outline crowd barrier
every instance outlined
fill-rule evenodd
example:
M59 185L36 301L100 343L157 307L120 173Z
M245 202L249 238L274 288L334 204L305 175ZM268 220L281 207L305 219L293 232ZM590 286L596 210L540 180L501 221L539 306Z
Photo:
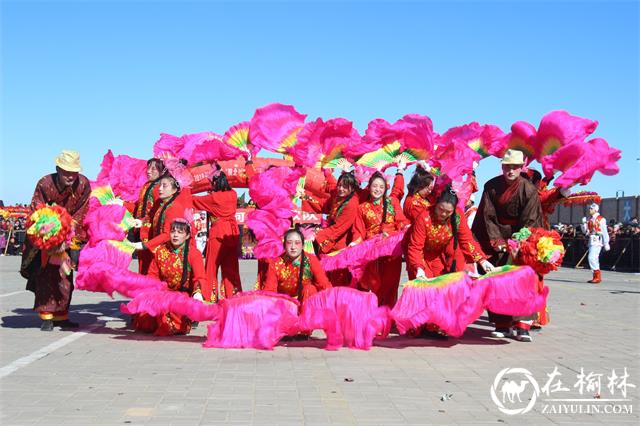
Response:
M611 250L607 252L602 249L600 260L601 269L623 272L640 272L640 236L618 236L610 242ZM565 236L562 240L565 248L565 255L562 266L576 268L589 268L587 257L588 249L587 240L584 236L570 237Z

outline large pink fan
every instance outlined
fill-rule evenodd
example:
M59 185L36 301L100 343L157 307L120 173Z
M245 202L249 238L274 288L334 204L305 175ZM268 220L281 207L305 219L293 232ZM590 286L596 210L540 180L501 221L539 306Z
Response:
M535 159L536 150L535 145L536 130L534 126L527 122L523 121L518 121L511 126L511 133L505 135L506 142L503 144L504 150L496 155L502 157L507 149L512 149L522 151L527 161L527 163Z
M265 258L274 257L282 253L282 235L291 225L290 219L293 215L294 204L292 200L299 178L304 174L304 169L298 168L294 170L287 167L274 167L253 177L249 183L249 194L259 208L250 213L246 222L248 227L253 230L256 236L257 242L253 253L259 258Z
M530 266L520 266L508 265L497 268L474 282L474 289L483 293L483 305L486 309L500 314L518 316L526 316L544 309L549 288L545 286L542 291L538 291L538 276Z
M107 184L111 186L115 194L119 196L126 201L133 202L137 201L141 189L147 180L146 173L146 161L125 155L121 155L114 157L110 149L105 155L101 164L101 169L96 180L96 184L101 186Z
M298 310L299 304L296 300L284 295L261 291L239 293L239 294L231 298L223 299L219 304L219 310L215 322L208 325L207 339L203 346L217 348L250 348L271 350L284 335L297 335Z
M399 121L410 125L404 129L402 136L402 141L404 151L411 157L418 159L427 160L432 157L434 150L434 142L435 134L433 131L433 126L432 121L429 117L416 114L406 114Z
M89 291L102 292L112 295L114 291L128 297L133 297L147 290L162 290L167 288L165 283L152 277L142 275L128 270L132 254L121 251L105 239L92 247L88 245L82 249L76 281L76 288Z
M185 144L183 150L179 153L179 158L187 159L189 164L192 164L205 161L219 161L232 160L246 154L239 149L224 142L221 136L211 132L203 132L199 133L184 135Z
M244 121L233 126L228 129L223 136L223 142L231 146L239 149L243 154L246 158L250 152L254 157L257 153L258 149L252 145L249 138L250 122Z
M303 127L306 115L298 113L293 106L274 103L257 109L250 122L249 138L254 146L258 148L262 148L270 151L284 153L287 149L295 144L297 134Z
M283 218L278 217L270 211L258 209L252 211L248 214L245 222L255 235L257 242L253 250L254 255L259 259L266 259L276 257L283 253L282 236L291 225L291 216Z
M401 296L391 312L393 318L400 333L405 333L409 330L430 323L435 324L449 335L458 337L463 334L467 326L477 319L483 311L483 289L473 287L472 282L468 275L462 272L456 272L430 279L410 281L404 284Z
M165 133L161 133L159 139L155 143L153 147L153 151L154 157L158 158L163 157L172 157L179 158L180 153L184 147L185 142L184 138Z
M440 136L440 140L457 140L465 143L484 158L490 155L500 155L505 149L506 141L504 132L496 126L490 125L481 125L475 121L471 123L451 128L447 130L444 134Z
M301 330L323 329L327 337L327 350L335 350L340 347L345 346L352 348L368 350L377 336L386 337L389 332L391 322L388 307L378 307L377 297L373 294L346 287L334 287L315 294L306 299L303 305L298 325Z
M126 210L124 206L116 204L105 205L101 205L99 200L93 197L89 201L90 206L84 219L84 225L88 230L90 237L89 245L93 245L98 242L104 240L111 240L122 241L126 236L125 229L120 225L125 214Z
M297 164L307 167L315 167L319 162L323 165L329 164L334 161L344 157L343 151L349 147L355 146L360 144L362 139L357 130L353 128L352 122L342 118L331 119L325 122L320 117L316 121L307 123L305 125L298 135L298 143L294 146L290 148L288 152Z
M609 176L617 174L619 170L617 162L621 157L621 151L610 147L605 139L600 138L596 138L584 143L578 142L563 146L552 154L543 158L542 162L544 172L546 176L553 176L556 170L563 173L553 182L556 187L569 187L578 183L585 185L590 181L596 171Z
M471 148L466 141L448 136L445 134L440 137L437 142L437 148L435 154L435 165L439 167L441 175L446 175L450 180L457 181L463 180L464 176L472 172L474 168L474 162L479 162L482 156Z
M218 305L212 304L206 304L194 299L184 292L164 290L149 290L140 293L132 300L126 304L121 305L120 310L124 313L132 315L145 313L155 317L164 313L171 312L181 316L185 316L194 321L208 321L216 318L220 309Z
M535 146L537 160L541 162L544 157L550 155L563 146L578 142L583 142L588 136L594 132L598 125L597 121L592 120L570 115L567 111L553 111L545 115L542 119L537 130Z
M321 258L321 264L326 271L348 268L352 275L353 281L358 281L362 276L367 263L384 256L402 256L402 241L404 237L404 231L399 231L387 237L379 235L358 244L327 255Z

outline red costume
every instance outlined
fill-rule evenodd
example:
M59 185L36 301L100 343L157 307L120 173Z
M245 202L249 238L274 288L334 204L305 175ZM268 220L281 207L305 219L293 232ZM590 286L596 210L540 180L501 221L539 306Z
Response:
M353 240L353 230L358 213L358 197L356 193L339 200L337 196L335 179L331 174L326 181L330 184L326 187L331 188L328 199L318 211L328 215L327 219L329 226L319 231L316 235L315 240L319 248L320 254L326 254L346 248ZM348 268L328 272L327 275L332 284L338 286L349 286L352 280Z
M417 218L409 232L409 239L407 259L407 267L409 278L414 280L418 268L422 269L428 278L433 278L451 272L463 271L467 259L472 262L479 262L487 258L473 237L463 213L458 211L444 223L438 223L435 214L435 206L431 206ZM452 219L457 225L457 242L455 249L453 236Z
M191 244L191 240L187 240L183 245L176 249L168 242L161 245L154 250L152 263L147 274L167 283L169 290L183 292L191 296L202 291L201 287L206 281L203 259L195 244ZM181 316L171 312L168 312L162 315L155 317L146 314L134 315L134 328L140 331L152 333L158 336L164 336L189 333L191 329L191 320L185 316ZM185 262L185 251L188 246L187 262Z
M207 211L211 216L211 226L206 248L206 266L207 278L206 285L203 285L203 296L205 300L217 301L231 296L242 291L239 269L238 254L240 243L240 237L238 225L236 221L237 199L237 194L235 190L211 192L205 196L193 196L193 204L195 208ZM222 287L218 281L218 272L221 268Z
M387 202L387 211L386 218L383 224L383 199L374 202L369 199L363 202L359 206L354 235L355 242L368 239L376 235L385 233L390 234L405 227L408 223L400 207L400 201L404 194L404 180L402 174L398 173L395 178L393 188ZM385 305L392 308L397 300L402 264L401 256L385 256L367 264L363 276L358 284L359 289L374 292L378 298L379 305Z
M412 223L420 216L422 212L432 205L432 202L428 199L421 197L417 192L412 195L407 195L407 196L403 204L403 212L406 218Z
M332 287L319 261L315 256L305 253L304 256L304 267L302 277L301 287L299 289L300 271L300 257L293 261L286 253L270 261L264 290L288 295L297 298L301 303L308 297L322 290L327 289Z
M143 220L152 209L154 205L159 199L159 179L146 182L141 189L138 199L136 203L131 203L125 202L125 206L132 214L135 218ZM153 258L153 254L149 251L144 250L138 252L138 265L139 273L146 274ZM135 229L136 238L140 239L140 231Z
M186 208L191 208L190 197L190 193L187 189L182 192L178 192L168 199L164 200L158 199L143 221L143 225L140 231L140 235L144 248L152 252L160 245L169 241L170 237L170 227L172 222L178 218L184 219L185 211ZM154 256L145 256L143 249L142 255L139 259L141 274L147 274L152 260Z

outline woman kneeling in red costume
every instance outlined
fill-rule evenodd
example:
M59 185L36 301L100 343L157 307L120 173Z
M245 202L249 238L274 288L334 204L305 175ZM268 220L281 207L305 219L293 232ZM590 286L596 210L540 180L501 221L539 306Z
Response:
M202 301L201 286L206 280L203 258L190 237L190 224L184 219L175 219L170 226L170 241L162 244L156 248L153 254L153 260L150 266L148 275L166 282L170 291L178 291L186 293L196 299ZM170 312L155 317L147 314L134 315L134 328L139 331L153 333L158 336L165 336L177 334L188 334L191 330L192 321L188 318Z

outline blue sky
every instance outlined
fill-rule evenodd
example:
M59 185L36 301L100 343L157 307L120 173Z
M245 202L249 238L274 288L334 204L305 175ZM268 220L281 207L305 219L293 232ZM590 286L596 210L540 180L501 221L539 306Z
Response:
M595 134L623 151L620 174L609 178L598 174L585 189L598 191L602 196L614 196L616 190L639 194L640 163L638 34L639 8L637 2L329 2L88 2L53 2L3 1L1 14L2 70L2 167L0 197L5 203L28 202L38 178L53 171L53 158L64 148L80 150L86 176L95 178L103 154L110 148L116 153L147 159L160 132L181 134L207 130L222 133L231 125L250 118L256 108L274 101L293 105L310 119L340 117L351 119L362 132L370 120L378 117L393 121L407 113L429 114L437 131L472 121L496 124L507 132L512 123L521 119L537 125L543 114L557 108L601 122ZM480 184L499 172L497 162L486 159L478 170Z

